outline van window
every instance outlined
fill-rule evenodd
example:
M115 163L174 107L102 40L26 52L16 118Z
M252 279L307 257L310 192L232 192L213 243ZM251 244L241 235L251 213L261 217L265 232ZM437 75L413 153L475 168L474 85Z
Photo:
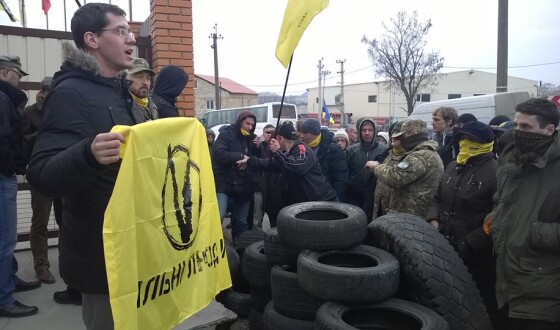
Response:
M249 110L255 115L257 123L267 122L268 118L267 117L267 112L268 108L266 106L264 107L260 107L248 109Z
M456 99L461 98L461 94L448 94L448 99Z
M296 118L296 111L294 106L292 105L288 105L284 104L282 107L282 111L281 118ZM273 107L273 118L278 118L278 114L280 109L280 104L274 104Z

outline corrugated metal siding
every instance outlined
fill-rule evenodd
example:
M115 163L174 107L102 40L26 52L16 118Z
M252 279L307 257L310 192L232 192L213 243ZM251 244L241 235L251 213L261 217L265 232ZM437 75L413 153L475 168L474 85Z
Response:
M23 78L21 82L40 82L45 76L52 76L60 67L62 63L62 43L70 40L66 39L45 38L41 37L0 34L0 54L16 55L20 57L23 68L30 75ZM36 102L35 98L38 91L34 90L24 89L29 98L28 106ZM139 53L138 47L135 47L135 53L137 57Z

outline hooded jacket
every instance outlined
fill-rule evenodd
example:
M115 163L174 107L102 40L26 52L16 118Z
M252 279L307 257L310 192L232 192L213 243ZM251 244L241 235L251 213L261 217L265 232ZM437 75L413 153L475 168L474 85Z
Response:
M348 181L348 165L346 159L346 155L333 138L334 134L325 128L321 128L321 141L318 146L313 149L315 152L319 161L323 174L331 186L336 192L339 201L343 201L346 192Z
M347 194L357 196L364 196L364 203L363 207L370 222L373 212L373 202L376 183L376 179L372 172L365 168L366 161L380 160L379 158L387 148L387 146L379 144L376 139L377 133L375 122L370 118L362 118L357 121L356 125L358 136L358 142L347 149L347 158L349 170L349 180ZM369 123L373 125L374 130L372 143L368 146L362 141L361 128L365 123Z
M402 157L396 165L380 164L374 168L374 173L377 177L377 179L392 189L391 199L387 211L400 212L411 214L426 218L430 206L435 195L444 171L443 164L437 153L437 142L427 140L419 143Z
M143 115L132 111L132 100L129 92L130 82L117 77L111 78L101 77L99 65L93 56L66 42L63 46L64 61L60 69L53 77L52 90L44 101L45 112L40 132L32 155L27 177L30 183L43 194L48 196L63 197L63 217L59 242L60 260L60 273L67 285L83 293L98 294L108 294L108 288L102 236L104 214L113 190L120 164L101 165L95 159L91 151L91 144L97 134L109 132L114 125L134 125L144 121Z
M0 80L0 174L10 177L16 174L25 174L25 168L27 164L27 154L24 141L24 136L22 130L22 120L18 108L27 102L27 97L24 92L4 81Z
M168 65L163 67L159 73L155 84L151 96L157 108L159 118L173 117L177 117L179 116L176 104L176 99L182 92L188 82L189 76L182 68L174 65Z
M290 198L293 203L297 203L315 201L333 201L337 198L336 193L329 184L323 174L317 158L312 149L300 141L296 141L287 153L279 149L271 158L263 158L251 157L248 163L250 167L254 167L263 171L276 172L282 172L283 178L286 182L290 193Z
M254 145L253 141L256 136L254 132L256 125L253 128L248 136L242 135L240 127L241 122L247 117L252 117L256 120L255 116L249 111L242 111L239 115L235 123L221 128L219 134L212 147L212 163L216 188L216 192L231 195L243 196L249 199L258 188L258 177L256 169L249 167L244 170L238 169L236 162L244 158L245 155L250 156L260 156L259 147Z
M560 135L556 132L555 140L545 153L523 169L518 163L519 153L510 139L500 158L497 174L497 192L494 199L493 221L491 225L491 234L497 259L496 266L497 278L496 289L499 306L506 302L509 307L509 316L513 318L532 319L560 323L560 209L558 205L558 196L560 196Z

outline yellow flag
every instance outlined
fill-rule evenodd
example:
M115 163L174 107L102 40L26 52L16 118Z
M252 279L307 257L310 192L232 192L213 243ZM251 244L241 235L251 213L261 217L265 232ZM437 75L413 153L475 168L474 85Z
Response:
M288 0L288 1L278 39L276 51L276 56L285 68L287 68L291 57L305 30L315 16L329 5L329 0Z
M111 306L116 329L170 329L209 304L218 292L231 286L227 260L205 130L198 120L193 118L167 118L132 126L115 126L112 131L122 133L127 141L119 149L123 157L116 183L104 217L103 239Z

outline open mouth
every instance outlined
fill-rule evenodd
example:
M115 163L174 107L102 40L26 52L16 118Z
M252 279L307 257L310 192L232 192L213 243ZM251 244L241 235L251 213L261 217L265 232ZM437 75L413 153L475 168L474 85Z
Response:
M133 52L133 50L131 49L125 51L126 54L131 56Z

